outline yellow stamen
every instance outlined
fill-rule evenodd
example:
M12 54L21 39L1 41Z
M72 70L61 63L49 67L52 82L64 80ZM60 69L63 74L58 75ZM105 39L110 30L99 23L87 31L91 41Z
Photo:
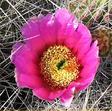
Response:
M79 66L78 62L76 58L70 50L70 49L65 46L59 45L54 45L56 46L52 46L47 49L48 50L44 52L42 57L41 60L41 64L40 62L41 67L41 71L43 79L49 87L49 88L53 90L56 89L62 89L67 87L72 81L76 80L76 79L78 76L79 70Z

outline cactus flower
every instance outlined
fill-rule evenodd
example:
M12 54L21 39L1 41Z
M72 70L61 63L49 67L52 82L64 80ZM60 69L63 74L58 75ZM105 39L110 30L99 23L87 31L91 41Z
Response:
M70 13L67 9L59 9L54 13L56 14L49 14L45 16L41 17L33 17L22 27L21 32L24 39L24 43L17 43L13 46L11 59L13 64L15 65L15 77L17 84L18 87L23 88L27 88L31 89L34 95L43 100L50 101L48 102L55 100L57 97L65 107L69 107L73 99L75 91L76 92L78 92L85 89L91 84L94 79L97 69L99 65L99 49L97 45L97 41L92 42L92 38L90 32L87 27L83 24L77 21L76 17Z

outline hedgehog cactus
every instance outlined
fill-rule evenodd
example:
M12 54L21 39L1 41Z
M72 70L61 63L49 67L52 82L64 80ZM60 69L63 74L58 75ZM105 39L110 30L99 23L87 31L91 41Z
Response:
M92 32L92 36L95 41L97 39L99 43L100 53L101 56L107 56L108 54L112 54L112 29L108 28L104 26L100 26L102 27L97 28L93 31Z
M72 0L74 1L70 1L68 6L71 11L74 12L75 15L78 16L79 19L83 21L88 25L90 25L93 21L97 21L99 18L100 17L105 13L106 13L104 10L105 6L108 2L107 1L109 0Z

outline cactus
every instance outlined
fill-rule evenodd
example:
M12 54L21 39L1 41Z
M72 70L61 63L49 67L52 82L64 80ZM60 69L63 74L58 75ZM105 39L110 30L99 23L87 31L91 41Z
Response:
M100 54L102 56L107 56L108 54L112 54L112 29L108 28L104 26L101 26L92 31L92 36L95 41L97 39L99 44Z
M70 10L77 16L78 16L79 19L86 23L86 25L89 25L90 26L93 21L96 21L104 15L105 15L106 11L105 8L106 10L106 5L110 3L108 0L71 0L73 1L69 1L68 8L69 6L69 10Z

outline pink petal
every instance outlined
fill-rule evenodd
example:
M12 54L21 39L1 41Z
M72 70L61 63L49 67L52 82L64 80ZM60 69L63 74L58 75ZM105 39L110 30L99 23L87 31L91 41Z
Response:
M24 41L30 46L32 50L37 53L38 51L39 55L44 49L45 51L45 48L56 43L57 30L56 23L54 21L54 16L53 16L50 14L47 15L47 16L39 18L34 17L34 18L29 20L28 23L24 25L21 31L23 36L25 37L25 40Z
M77 33L79 34L79 39L75 45L74 43L74 52L76 53L77 51L77 56L79 60L82 58L89 49L91 44L92 40L90 32L85 25L84 25L80 23L77 29Z
M96 40L92 45L89 50L85 55L83 58L85 58L81 60L81 63L84 65L88 63L90 63L90 61L93 61L97 59L98 63L99 61L98 62L99 56L99 47L97 46L98 42Z
M24 88L28 88L32 89L35 88L39 88L43 86L43 84L41 78L37 75L33 75L35 74L30 75L26 73L19 72L17 68L15 70L15 77L17 84L18 87Z
M43 17L43 19L41 19L39 27L40 27L40 31L42 38L47 45L51 45L56 43L57 31L57 26L55 25L57 25L54 21L54 16L50 14L46 15L48 16Z
M25 23L21 30L22 34L25 39L24 40L25 42L35 54L39 54L42 53L43 49L44 51L45 45L45 44L42 38L40 31L40 26L39 28L40 22L41 19L37 18L38 17L33 17L33 19L31 18L26 25Z
M65 90L53 91L52 92L49 88L41 87L42 88L34 89L33 90L33 94L39 98L45 100L49 101L53 101L55 99L59 97L63 94Z
M39 85L39 88L41 84L40 71L36 64L39 64L35 62L37 62L37 57L36 59L35 53L34 55L32 50L31 52L31 50L28 46L23 44L17 43L18 44L14 45L13 49L13 53L14 51L16 52L12 54L12 57L11 58L13 63L15 64L16 68L16 75L15 75L18 86L23 87L27 87L31 88L38 87ZM22 45L22 47L20 49L16 51L16 47L17 48L20 46Z
M67 36L67 33L71 31L72 30L70 30L72 26L75 31L78 25L78 23L75 17L73 17L75 16L71 14L68 10L64 9L60 9L56 11L55 16L55 22L57 23L58 33L57 38L58 36L57 40L58 38L58 43L63 43Z
M75 92L82 91L80 90L85 90L92 82L94 78L92 77L84 79L80 77L78 79L74 81L69 85L68 90L70 88L74 88L75 86Z
M93 79L95 75L99 65L100 61L98 54L99 50L98 46L97 45L97 41L95 41L92 45L88 52L86 54L81 61L82 65L83 63L83 68L80 74L81 77L86 78L91 77L92 75ZM92 62L92 66L91 64Z
M35 38L39 36L40 36L39 25L39 21L37 17L32 18L34 19L31 18L26 24L25 23L21 30L22 34L25 39L31 38Z
M43 41L44 40L39 37L32 39L28 41L26 41L26 45L29 46L29 47L33 53L33 55L37 56L37 60L39 56L40 57L43 53L44 49L45 51L47 47L46 46L45 42Z
M64 43L67 47L71 49L71 50L74 49L75 43L76 45L80 37L80 33L79 35L76 31L72 31L74 32L68 33L69 34L66 39Z
M12 56L12 61L15 65L15 66L19 68L19 70L22 70L20 71L26 72L27 70L28 73L32 73L33 72L35 74L37 70L36 71L37 67L36 64L35 66L36 58L35 53L34 55L32 50L31 52L31 50L28 46L23 44L23 45L19 50L15 51L15 52ZM24 65L24 69L23 67Z
M66 90L67 89L63 89L63 90L51 91L50 95L49 96L50 99L55 99L60 97Z
M91 84L94 79L96 73L99 65L99 61L98 52L97 42L94 42L89 50L84 57L83 57L81 62L83 66L83 68L80 73L79 76L79 78L72 83L71 83L70 87L76 87L76 91L84 90L85 89ZM92 66L91 64L92 62Z
M48 97L50 93L50 92L46 87L46 89L42 87L38 89L33 89L33 94L39 98L39 99L46 100L50 102L50 101L54 101L53 100L48 98Z
M79 23L77 30L73 30L73 26L71 29L71 31L69 31L67 37L65 41L65 45L71 49L73 49L74 54L78 53L77 54L77 58L80 60L85 54L89 49L90 48L91 40L91 35L89 31L86 26L82 25L84 24Z
M62 93L64 94L60 97L60 100L63 106L67 107L68 108L69 108L73 99L74 95L75 87L73 88L69 88L64 92L66 93Z
M85 78L85 79L90 77L90 76L94 78L95 75L98 67L99 65L99 60L97 59L95 60L92 62L91 61L92 65L89 64L85 65L84 66L79 75L81 75L79 76Z

